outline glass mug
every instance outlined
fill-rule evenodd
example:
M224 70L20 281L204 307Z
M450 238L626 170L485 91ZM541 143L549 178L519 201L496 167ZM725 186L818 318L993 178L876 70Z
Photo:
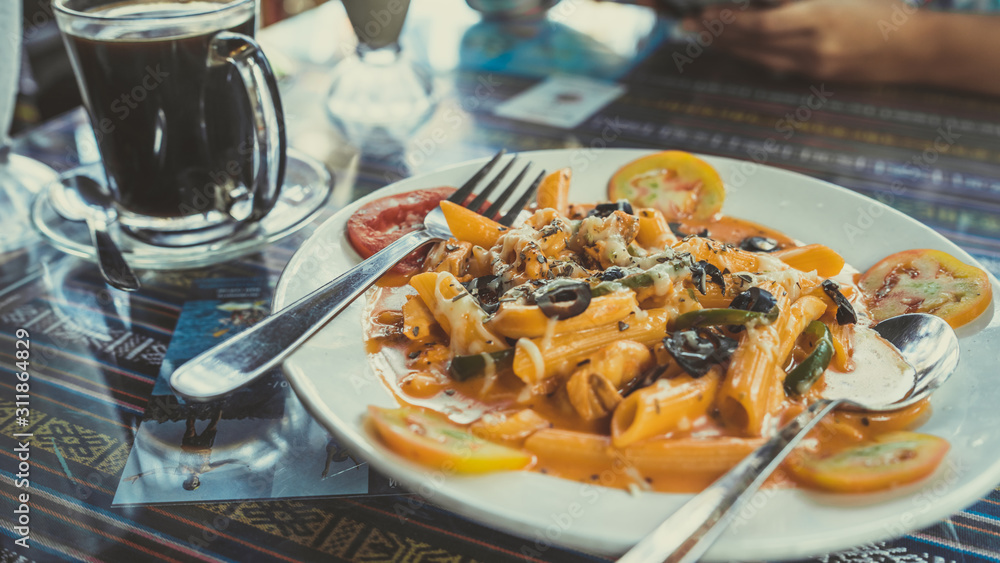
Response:
M53 6L96 137L111 195L123 228L146 243L168 246L188 246L225 238L258 221L272 209L279 194L285 167L286 143L282 109L275 77L258 44L252 39L257 21L257 0L197 0L186 2L135 0L53 0Z

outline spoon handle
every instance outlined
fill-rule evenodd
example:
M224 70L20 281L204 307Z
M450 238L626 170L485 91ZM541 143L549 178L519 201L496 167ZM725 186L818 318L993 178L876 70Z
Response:
M125 260L117 246L113 241L106 229L104 224L98 221L88 220L87 222L95 249L99 268L104 278L111 286L124 291L136 291L141 287L138 278Z
M784 427L773 437L701 493L691 499L624 555L617 563L694 563L702 556L752 498L766 479L809 431L827 414L845 401L838 399L816 401Z

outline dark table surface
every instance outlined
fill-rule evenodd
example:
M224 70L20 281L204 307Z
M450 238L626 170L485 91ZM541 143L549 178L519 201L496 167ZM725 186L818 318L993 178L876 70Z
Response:
M205 432L214 411L176 413L177 401L153 388L171 348L185 336L177 321L200 299L207 280L248 280L263 304L283 266L315 226L350 201L398 179L507 148L512 151L603 146L673 148L761 162L821 178L884 201L938 230L1000 275L1000 102L990 98L910 87L872 87L814 83L773 74L705 52L680 67L673 56L688 44L669 42L673 27L642 8L580 0L566 0L541 23L505 27L484 23L459 0L414 3L402 40L407 52L434 70L441 98L435 114L397 153L375 158L348 146L332 129L321 107L334 63L353 49L353 37L341 6L335 2L263 31L261 40L280 73L291 144L325 163L335 176L333 192L325 208L302 231L248 256L197 270L140 272L143 290L129 296L107 288L92 263L65 256L40 241L0 257L0 415L4 446L0 451L0 560L189 561L351 560L358 561L573 561L599 558L504 534L426 503L373 473L347 496L330 496L337 486L317 475L298 489L274 471L269 495L236 495L199 503L179 486L166 502L113 504L133 446L143 441L139 425L177 423L186 416ZM851 561L1000 561L1000 495L994 492L928 529L820 559ZM493 107L557 71L624 83L627 93L570 131L495 116ZM60 172L97 157L84 112L77 109L17 139L16 151L37 158ZM226 410L218 431L251 419L274 425L313 425L277 373L268 384L281 392L267 404L250 403ZM18 545L12 517L18 506L16 433L30 432L30 549ZM18 328L30 330L32 349L29 427L15 426L15 343ZM337 453L323 436L317 447L283 441L264 443L249 430L241 439L255 445L255 456L277 455L285 464L318 463Z

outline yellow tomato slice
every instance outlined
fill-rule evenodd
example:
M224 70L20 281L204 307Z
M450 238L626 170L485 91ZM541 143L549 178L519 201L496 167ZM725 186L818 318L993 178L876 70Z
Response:
M870 268L859 280L859 286L865 295L869 309L876 321L908 313L928 313L941 317L955 329L973 320L986 310L992 300L992 288L988 275L981 269L964 263L942 251L927 249L915 249L897 253L887 257Z
M628 199L634 206L658 208L669 221L691 220L707 220L721 211L725 194L722 180L714 168L703 160L683 151L666 151L640 158L624 166L613 175L607 187L610 200Z
M874 443L851 448L828 456L819 457L809 454L797 454L789 459L786 466L796 480L805 485L828 491L857 493L884 490L915 482L928 476L936 469L949 449L947 440L931 435L900 431L888 433L876 438Z
M488 249L494 245L501 234L508 230L506 227L465 207L442 199L440 206L450 229L455 238Z
M390 449L403 456L428 467L467 474L473 474L504 470L515 470L524 468L533 461L533 456L520 450L486 441L470 433L439 415L411 408L387 409L369 405L368 417L379 437Z

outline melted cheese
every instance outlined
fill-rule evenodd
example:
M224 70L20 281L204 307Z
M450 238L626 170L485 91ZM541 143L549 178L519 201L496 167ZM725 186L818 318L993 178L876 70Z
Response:
M548 349L551 345L551 341L554 335L558 320L558 319L554 317L550 317L547 321L545 332L541 340L541 348Z
M453 352L460 355L471 354L476 354L499 349L498 337L492 334L483 324L486 316L474 299L463 290L462 297L455 299L447 299L442 292L442 285L439 281L435 286L435 301L434 314L444 316L452 328L450 347ZM477 333L475 337L470 338L462 328L467 326ZM495 345L484 345L484 343L492 343Z
M496 381L498 376L495 366L495 362L490 354L486 353L482 353L481 356L484 361L484 382L480 392L481 397L487 395L492 388Z
M516 346L524 351L530 359L535 370L534 377L534 382L539 382L543 380L545 372L544 360L541 352L534 342L527 338L521 338L517 341Z

